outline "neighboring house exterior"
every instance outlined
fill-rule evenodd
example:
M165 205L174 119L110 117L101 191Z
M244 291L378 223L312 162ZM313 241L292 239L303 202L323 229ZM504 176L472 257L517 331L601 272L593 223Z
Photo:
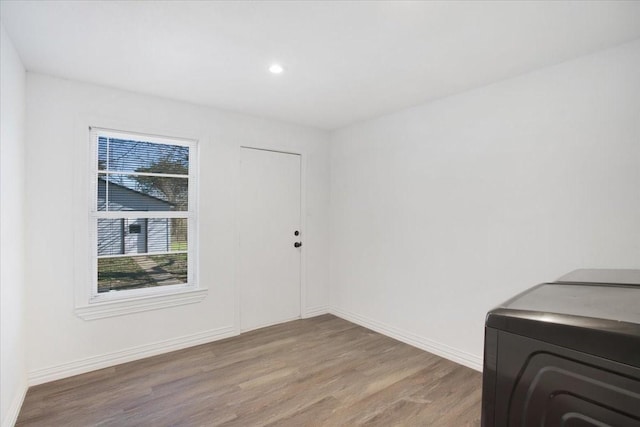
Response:
M151 218L129 219L124 218L108 219L98 219L98 256L155 252L170 252L171 232L171 220L167 218ZM108 189L109 211L171 211L174 206L168 202L152 196L131 189L125 186L109 182ZM98 179L98 210L105 210L107 197L107 187L105 179Z

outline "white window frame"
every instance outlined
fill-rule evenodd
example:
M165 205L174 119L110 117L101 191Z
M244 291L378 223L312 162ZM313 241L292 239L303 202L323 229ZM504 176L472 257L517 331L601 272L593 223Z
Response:
M88 178L89 186L89 249L90 280L86 303L76 307L76 313L81 317L88 320L201 301L206 296L206 290L198 286L198 214L198 155L199 147L198 140L192 139L161 136L145 133L116 130L98 127L89 127L90 153L89 168L90 174ZM98 136L126 139L139 139L146 142L185 146L189 147L188 204L188 211L97 211L98 181ZM186 284L172 285L98 293L98 243L97 223L99 218L184 218L188 218L187 255L188 280Z

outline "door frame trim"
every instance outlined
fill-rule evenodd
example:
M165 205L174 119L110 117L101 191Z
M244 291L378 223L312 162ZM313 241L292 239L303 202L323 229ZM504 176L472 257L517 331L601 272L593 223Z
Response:
M307 155L302 150L298 151L293 151L289 149L270 146L263 146L239 145L237 151L237 158L235 210L234 226L235 230L234 234L235 238L234 270L235 274L234 281L235 292L234 317L234 327L237 334L243 333L241 326L241 293L239 277L240 261L240 246L239 211L241 172L242 149L248 149L300 156L300 226L301 236L305 244L302 251L300 261L300 312L297 318L303 318L307 317L307 306L306 302L307 298L307 251L305 247L308 243L307 229L306 225L307 197Z

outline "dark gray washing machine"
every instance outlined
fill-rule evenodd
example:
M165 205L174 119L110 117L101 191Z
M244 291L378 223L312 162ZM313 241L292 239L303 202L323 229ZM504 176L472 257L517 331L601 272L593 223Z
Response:
M486 319L483 382L482 426L564 426L568 427L605 426L640 427L640 270L577 270L552 283L538 285L515 297L489 312Z

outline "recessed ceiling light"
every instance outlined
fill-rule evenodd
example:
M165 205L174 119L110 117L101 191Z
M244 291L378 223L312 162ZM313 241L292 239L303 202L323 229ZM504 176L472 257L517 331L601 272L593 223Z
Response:
M269 71L274 74L279 74L283 72L283 67L279 64L274 63L269 67Z

